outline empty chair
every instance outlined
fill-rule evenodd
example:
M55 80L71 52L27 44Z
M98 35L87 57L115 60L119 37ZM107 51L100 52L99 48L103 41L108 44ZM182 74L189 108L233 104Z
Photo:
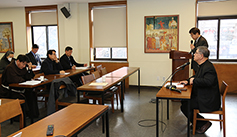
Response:
M121 97L121 82L120 82L115 86L111 87L110 90L113 91L116 96L117 105L118 107L118 95L120 99ZM102 76L106 74L107 74L107 70L105 67L101 69ZM121 105L121 102L120 103Z
M102 71L101 73L102 65L99 65L95 68L97 68L97 72L98 70L101 77L102 75Z
M89 99L93 99L94 104L96 99L97 101L98 99L99 104L103 104L102 103L101 93L87 93L83 92L84 97ZM114 98L113 93L109 92L105 92L107 93L104 93L104 99L105 99L109 98L111 101L112 112L114 113ZM94 78L93 74L89 74L91 75L81 76L83 84L86 84L94 80Z
M20 128L21 130L24 126L24 117L21 107L20 103L18 99L15 100L10 102L2 105L0 105L0 123L4 122L5 121L12 118L17 116L20 115ZM1 124L0 125L0 137L1 137Z
M92 73L92 74L95 80L96 79L100 77L100 74L98 70L93 72Z
M220 88L220 93L222 97L222 106L219 111L215 111L206 113L204 114L217 114L219 115L219 119L209 119L201 118L197 118L197 113L201 113L200 112L198 109L194 109L193 120L193 135L195 135L196 126L196 122L197 120L206 121L220 121L220 129L222 129L222 123L223 125L223 135L224 137L226 136L225 115L225 97L228 89L228 85L223 81L222 80L222 84Z

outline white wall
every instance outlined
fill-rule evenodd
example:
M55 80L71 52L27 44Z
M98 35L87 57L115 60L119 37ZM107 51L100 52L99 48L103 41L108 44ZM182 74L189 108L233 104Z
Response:
M14 56L17 57L19 53L20 54L25 54L27 50L26 39L26 33L25 16L25 8L21 7L23 8L10 8L0 9L0 22L13 22L13 29L14 49L15 53ZM1 57L6 53L0 53L0 57Z
M168 0L164 1L152 0L127 0L128 16L128 49L129 67L141 67L141 85L148 85L157 86L163 83L162 79L165 78L171 74L172 61L169 58L169 53L144 53L144 16L163 15L179 15L179 50L184 51L190 51L189 44L191 39L188 32L190 28L194 27L195 23L195 0ZM134 75L130 77L130 84L135 85L137 82L137 77L138 76ZM160 80L156 80L159 75Z

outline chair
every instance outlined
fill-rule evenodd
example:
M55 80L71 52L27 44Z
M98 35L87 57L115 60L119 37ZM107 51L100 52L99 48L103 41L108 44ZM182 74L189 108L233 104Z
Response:
M49 94L49 89L48 91L46 86L43 87L39 87L34 90L37 92L37 98L40 97L42 98L37 100L39 102L44 102L45 103L45 107L47 107L47 105Z
M101 94L98 94L94 93L96 94L91 93L87 93L87 95L84 91L83 93L84 97L89 99L93 99L93 102L94 104L97 99L100 105L101 103L102 105L102 101ZM114 98L113 93L109 92L105 92L107 93L104 93L104 99L109 98L110 98L111 101L112 113L114 113ZM94 78L93 74L89 74L91 75L81 76L81 77L83 84L86 84L96 79Z
M100 74L98 70L93 72L92 73L92 74L95 80L96 79L100 77Z
M97 68L97 72L98 70L101 77L102 75L102 71L101 73L102 65L99 65L95 68Z
M75 96L69 96L61 99L57 99L55 102L56 111L58 111L58 106L68 106L74 103L77 103L77 96L73 97ZM84 98L80 98L80 102L79 103L84 103L87 104L89 103L88 99ZM66 85L61 85L59 88L59 90L65 89L66 87Z
M12 118L17 116L20 115L20 128L21 130L24 126L24 117L21 107L20 103L18 99L15 100L10 102L2 105L0 105L0 123L1 123L5 121ZM1 124L0 125L0 137L1 137Z
M193 135L195 135L196 126L196 122L197 120L206 121L220 121L220 129L222 129L222 123L223 125L223 135L224 137L226 136L225 121L225 99L228 88L228 85L223 81L222 80L222 84L220 88L220 93L222 97L222 109L221 107L219 111L215 111L206 113L204 114L217 114L219 115L219 119L209 119L197 118L197 113L201 113L200 112L198 109L194 109L193 122Z
M114 90L115 86L114 86L111 88L109 89L115 91L114 94L116 95L117 107L118 105L118 95L120 99L121 97L121 82L119 82L116 86L116 88L119 88L116 90ZM101 72L102 76L106 74L107 74L107 70L104 66L104 68L101 68ZM121 105L121 102L120 103Z

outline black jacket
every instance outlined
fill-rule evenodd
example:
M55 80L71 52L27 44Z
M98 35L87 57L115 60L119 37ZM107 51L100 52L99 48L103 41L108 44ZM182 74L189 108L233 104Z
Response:
M64 70L71 69L71 68L74 64L76 67L83 67L84 65L85 64L80 64L75 61L73 57L74 56L71 56L68 58L66 55L65 53L62 57L61 55L60 62ZM68 59L70 58L70 60Z
M203 63L204 64L199 65L199 67L195 75L193 76L194 78L192 91L191 98L197 98L199 106L199 110L202 112L209 112L218 110L220 107L221 102L220 100L220 96L218 80L216 71L212 63L208 60Z
M50 60L52 59L46 58L43 62L41 66L41 68L40 72L42 73L42 71L45 75L52 74L59 74L61 70L63 70L61 65L60 62L56 63L57 62Z
M208 44L206 39L202 36L201 35L197 42L195 40L194 44L195 48L194 49L193 48L191 52L192 54L193 56L195 52L196 52L197 48L197 47L201 46L205 46L208 47ZM192 57L191 68L192 69L196 72L197 70L198 64L194 61L194 57Z
M1 59L0 62L0 73L1 75L7 66L8 65L11 63L7 58L7 51ZM14 58L13 57L12 61L16 60Z
M39 62L41 66L41 61L36 59L34 55L30 52L25 55L28 56L28 58L29 58L31 63L33 64L31 65L37 65L38 61ZM38 59L40 58L36 55L38 58Z

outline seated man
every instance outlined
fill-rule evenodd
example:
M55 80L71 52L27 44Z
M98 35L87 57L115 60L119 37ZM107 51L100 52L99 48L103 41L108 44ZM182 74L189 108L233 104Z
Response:
M72 47L67 46L65 49L65 53L62 57L61 55L60 62L64 70L71 69L75 69L77 67L84 67L82 66L86 67L88 65L86 64L80 64L75 61L72 55L72 49L73 51Z
M39 114L38 109L36 93L31 90L15 88L11 89L9 88L9 84L15 83L19 83L24 82L28 80L31 80L35 76L33 72L32 71L32 63L31 63L26 55L18 55L16 61L12 61L6 68L3 72L2 77L1 93L1 97L3 97L15 99L24 99L26 102L26 111L29 117L30 116L32 118L38 117ZM28 65L28 69L27 70L26 65Z
M75 61L72 55L72 49L73 51L72 47L68 46L65 49L65 53L62 57L61 55L60 62L64 70L71 69L76 69L76 67L85 67L88 65L86 64L80 64ZM70 77L70 78L74 83L75 81L76 86L78 86L82 85L81 78L81 74L79 75L78 75ZM85 75L84 72L82 75Z
M28 53L25 55L28 56L29 59L33 66L34 67L36 67L38 64L41 65L41 63L39 55L36 54L39 48L40 47L36 44L35 43L32 47L32 50Z
M65 72L62 67L59 61L56 56L56 51L54 50L48 50L47 55L47 57L43 62L41 66L41 68L40 72L42 72L46 75L51 74L64 74Z
M215 69L213 65L208 59L210 53L207 47L203 46L199 46L196 51L194 55L194 59L198 64L198 68L196 74L188 79L189 80L182 81L179 83L185 84L189 84L193 85L192 90L190 104L190 112L188 112L188 108L187 107L188 105L186 101L182 101L181 110L186 117L190 114L190 118L191 124L193 121L193 110L195 109L199 109L201 113L202 112L210 112L214 111L219 110L221 102L220 101L220 95L218 81L217 74ZM201 121L197 121L196 128L196 133L202 134L211 126L211 122ZM200 115L197 115L197 117L202 118L204 118Z

